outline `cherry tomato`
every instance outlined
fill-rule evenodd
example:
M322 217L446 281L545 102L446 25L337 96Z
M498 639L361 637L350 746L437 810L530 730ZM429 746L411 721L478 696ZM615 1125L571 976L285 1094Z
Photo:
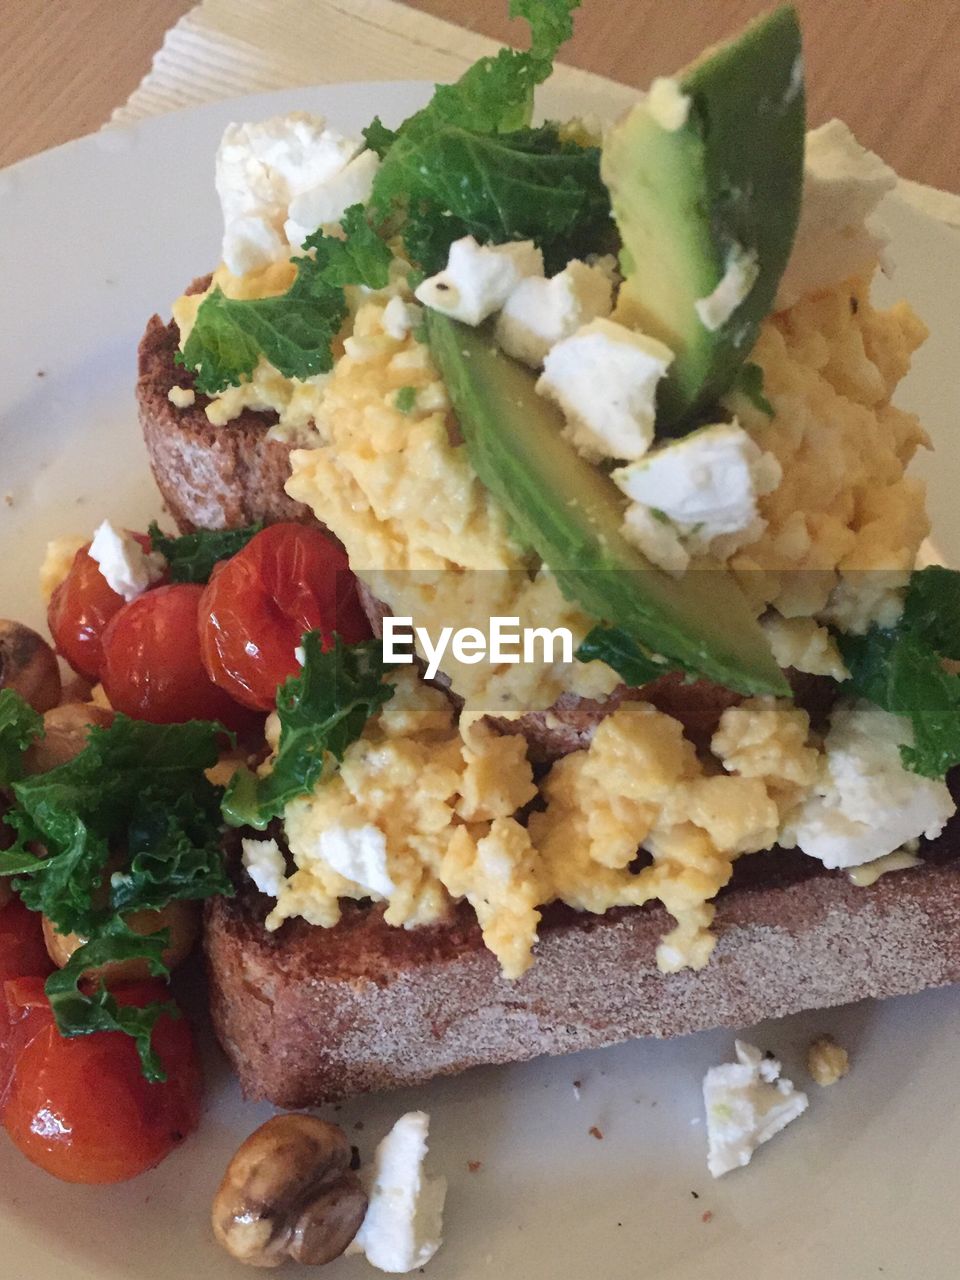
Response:
M166 1082L153 1084L144 1079L134 1041L121 1032L101 1032L69 1039L60 1036L51 1017L42 1025L43 1010L29 1010L27 1020L34 1019L32 1033L21 1047L13 1070L2 1117L14 1144L34 1163L65 1182L103 1184L129 1180L157 1164L189 1135L199 1122L203 1081L190 1027L185 1019L161 1018L154 1029L153 1043L167 1074ZM116 989L114 993L120 1004L140 1005L169 998L165 985L152 981Z
M356 580L340 545L316 528L280 522L262 530L239 553L218 567L206 588L200 608L200 630L202 659L211 678L238 701L254 709L269 710L274 706L277 686L299 670L295 654L305 631L320 630L325 648L331 647L335 631L349 644L370 637L371 631L358 597Z
M124 606L110 622L103 636L102 684L113 708L132 717L159 723L178 723L193 719L219 720L231 728L242 728L250 715L211 681L201 660L198 627L198 609L204 589L198 584L174 584L153 589Z
M54 591L48 607L48 625L57 650L78 673L94 681L99 679L102 660L102 635L108 623L125 605L124 598L109 587L96 561L88 555L88 545L77 552L67 577ZM147 535L133 534L146 552L150 550L150 540Z
M6 1098L12 1080L13 1070L27 1044L42 1030L52 1023L52 1014L44 989L45 978L34 976L9 979L0 984L0 1120L3 1115Z
M18 898L14 897L0 911L0 983L8 979L48 975L54 968L47 952L42 929L42 915L28 910Z

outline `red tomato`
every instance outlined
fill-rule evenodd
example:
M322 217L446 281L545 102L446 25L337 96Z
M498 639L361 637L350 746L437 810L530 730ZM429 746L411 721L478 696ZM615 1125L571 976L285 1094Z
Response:
M157 1164L198 1126L203 1080L192 1036L187 1020L163 1017L154 1028L153 1043L168 1076L166 1083L152 1084L144 1079L133 1039L120 1032L101 1032L66 1040L57 1030L48 1009L45 1016L41 1008L28 1009L27 1022L33 1024L19 1050L4 1106L3 1119L13 1143L35 1164L66 1182L100 1184L129 1180ZM117 989L114 994L121 1004L140 1005L170 998L163 983L152 981Z
M0 1120L2 1117L14 1067L22 1051L38 1032L52 1023L52 1013L44 991L44 978L35 976L10 979L0 984Z
M240 703L262 711L274 708L277 686L300 669L294 653L306 631L317 630L322 633L324 648L331 647L335 631L349 644L370 637L371 629L359 601L356 582L342 548L320 530L290 523L278 523L263 529L239 552L216 570L205 590L200 609L201 654L210 677Z
M54 968L47 952L43 936L41 915L28 910L15 896L0 912L0 984L7 979L48 975Z
M204 588L197 584L174 584L153 589L121 608L103 634L102 684L113 708L132 717L159 723L178 723L193 719L220 720L230 728L241 728L249 721L249 714L211 681L201 660L198 630L198 609Z
M125 605L124 598L109 587L97 563L88 555L88 545L77 552L68 575L53 593L48 608L48 625L57 650L77 672L94 681L99 679L102 660L102 635L108 623ZM150 550L150 540L147 535L133 534L146 552Z

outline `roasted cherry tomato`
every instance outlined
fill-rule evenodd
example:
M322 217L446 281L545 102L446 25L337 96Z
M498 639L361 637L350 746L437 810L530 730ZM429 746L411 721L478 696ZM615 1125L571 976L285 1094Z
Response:
M0 983L8 979L49 975L54 967L48 955L43 935L41 915L28 910L17 897L13 897L0 911Z
M124 606L110 622L103 636L102 684L113 709L136 718L159 723L178 723L193 719L219 720L230 728L244 728L250 715L211 681L201 660L198 627L198 609L204 589L198 584L174 584L153 589Z
M77 552L68 575L53 593L48 608L48 625L57 650L78 673L94 681L99 679L102 660L102 635L109 622L125 605L124 598L110 588L97 563L88 554L89 544ZM147 535L133 534L146 552L150 550L150 540Z
M319 630L325 647L332 645L335 631L349 644L368 638L372 632L359 600L356 580L340 545L316 528L281 522L263 529L237 554L217 568L205 590L200 609L201 653L210 677L237 700L252 708L269 711L274 705L277 686L299 670L295 654L305 631Z
M185 1019L160 1018L153 1032L153 1043L168 1076L164 1083L150 1083L144 1078L134 1041L121 1032L100 1032L68 1039L59 1035L50 1012L35 1003L25 1010L24 1025L4 1104L3 1120L13 1142L29 1159L54 1176L68 1182L99 1184L127 1181L157 1164L196 1128L200 1114L202 1078L192 1034ZM165 985L152 981L115 989L114 995L121 1004L141 1005L170 998ZM7 1001L33 998L25 983L7 983L4 989Z

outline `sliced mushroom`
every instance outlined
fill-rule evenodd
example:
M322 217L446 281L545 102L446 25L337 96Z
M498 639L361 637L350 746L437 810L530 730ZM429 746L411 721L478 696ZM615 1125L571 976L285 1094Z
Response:
M250 1135L232 1158L213 1203L212 1222L215 1239L237 1260L259 1267L276 1267L288 1259L309 1265L322 1265L341 1255L358 1231L367 1209L367 1197L355 1172L351 1171L351 1145L342 1129L310 1115L288 1114L274 1117Z
M44 715L44 736L31 746L24 757L24 769L29 774L43 773L66 763L76 757L86 746L90 728L95 726L105 728L112 723L115 713L90 703L66 703L48 710Z
M0 619L0 689L11 688L19 694L37 711L43 713L56 706L61 696L61 679L57 659L53 650L37 632L17 622Z
M176 900L159 910L134 912L124 917L126 924L135 932L148 936L165 928L170 930L170 944L163 953L163 961L171 971L179 966L192 950L200 931L200 908L198 903ZM150 975L149 966L144 958L113 962L86 970L84 977L91 979L101 978L106 984L146 980ZM45 915L42 922L44 939L49 956L55 965L63 968L78 948L85 944L87 938L75 933L61 934Z

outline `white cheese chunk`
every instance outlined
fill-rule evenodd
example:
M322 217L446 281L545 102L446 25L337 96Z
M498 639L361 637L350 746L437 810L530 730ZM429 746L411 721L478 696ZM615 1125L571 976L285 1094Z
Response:
M307 237L319 228L338 223L347 209L356 204L365 204L369 198L381 160L373 150L363 150L330 179L298 194L290 202L289 215L284 225L286 237L291 246L300 248Z
M645 455L653 439L656 388L673 358L672 352L661 342L602 317L588 323L550 349L544 362L544 371L537 383L537 392L557 402L567 418L567 434L583 456L594 461L604 458L635 460Z
M709 1172L715 1178L749 1163L754 1151L778 1133L806 1110L808 1103L806 1094L795 1089L791 1081L780 1078L780 1062L764 1057L758 1048L738 1040L735 1044L737 1061L710 1068L703 1080L703 1093L707 1124Z
M763 453L746 432L736 423L708 425L648 454L643 459L613 472L613 479L632 502L625 515L624 530L654 562L676 571L680 555L675 549L665 561L671 529L675 540L690 554L713 551L725 558L758 536L764 527L758 513L757 498L776 489L783 473L774 455ZM653 513L654 523L645 515L644 511Z
M712 292L706 297L695 301L695 309L704 327L710 331L718 330L732 315L748 295L758 277L760 269L756 252L735 245L728 258L724 274Z
M158 552L147 553L130 533L116 529L109 521L103 521L96 531L89 548L89 556L97 562L100 572L112 590L129 602L137 598L162 577L166 562Z
M393 296L387 303L384 309L382 320L382 326L386 334L398 341L404 341L411 330L417 326L423 313L420 307L405 301L399 296Z
M896 186L896 175L878 156L862 147L844 122L834 119L806 135L803 195L800 218L793 249L779 287L776 302L777 310L791 306L800 298L874 267L886 243L886 236L871 218L884 195Z
M500 245L480 245L473 236L466 236L450 244L446 269L422 282L415 291L416 298L425 305L470 325L478 325L503 306L509 296L524 278L543 275L543 260L541 251L530 241L514 242Z
M691 556L676 526L660 512L638 503L631 503L624 514L623 534L640 549L651 563L674 575L680 575L687 569Z
M272 839L262 840L245 838L241 840L242 862L251 879L261 893L277 898L286 880L286 869L284 857L276 840Z
M442 1218L446 1189L446 1178L426 1178L424 1171L430 1117L424 1112L412 1112L400 1118L378 1146L374 1158L368 1184L369 1205L361 1227L348 1252L363 1253L372 1265L388 1273L406 1273L424 1266L436 1253L442 1242Z
M910 772L902 763L899 746L913 744L910 722L865 702L843 702L833 711L824 744L825 758L821 778L790 823L788 836L803 852L822 861L827 868L850 868L885 856L921 834L932 839L939 835L956 808L945 783Z
M378 827L368 824L360 827L330 826L321 831L317 843L317 856L336 872L371 893L386 899L396 888L389 874L385 835Z
M676 80L671 77L657 77L652 81L645 100L647 110L654 120L667 132L676 132L687 122L692 101L689 95L684 94Z
M326 186L341 174L362 149L363 141L345 136L327 127L324 119L301 111L255 123L230 124L224 132L216 157L216 186L224 219L223 260L230 271L238 276L266 266L290 252L283 225L290 215L291 203L304 194ZM308 235L319 223L298 229Z
M541 366L550 348L593 319L608 316L612 309L613 288L609 272L599 265L593 266L574 259L561 272L549 279L533 275L521 281L507 299L497 321L495 335L497 342L506 353L534 367Z

